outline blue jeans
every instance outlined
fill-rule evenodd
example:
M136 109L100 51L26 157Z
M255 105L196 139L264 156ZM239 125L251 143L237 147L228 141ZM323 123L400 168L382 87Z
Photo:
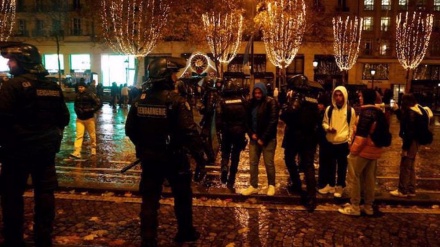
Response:
M276 139L272 139L272 140L268 142L266 146L261 146L255 141L251 140L249 146L250 171L250 183L254 188L258 188L258 167L261 154L263 154L263 157L267 175L268 184L275 186L275 170L274 161L275 151L277 143Z

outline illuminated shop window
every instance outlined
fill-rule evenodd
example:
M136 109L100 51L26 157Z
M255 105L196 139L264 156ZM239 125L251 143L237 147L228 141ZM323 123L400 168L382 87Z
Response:
M43 57L43 62L45 67L48 71L50 73L58 73L59 68L58 65L58 58L57 54L44 54ZM64 71L64 58L63 54L61 54L59 55L60 63L60 69Z

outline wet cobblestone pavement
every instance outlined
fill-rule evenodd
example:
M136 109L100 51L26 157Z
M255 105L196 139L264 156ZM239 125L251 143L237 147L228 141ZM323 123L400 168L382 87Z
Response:
M73 160L68 157L73 150L73 142L75 138L75 116L72 103L67 103L71 112L71 124L65 129L63 143L60 152L57 157L57 168L61 187L68 189L116 191L137 191L139 179L140 167L137 166L123 174L120 173L120 169L135 160L134 147L130 141L125 135L125 119L128 112L127 108L112 109L107 103L97 115L97 126L98 152L97 156L91 156L87 138L83 146L82 160ZM440 140L440 125L438 116L436 116L434 131L434 142L430 146L422 147L416 160L417 192L417 197L407 200L412 202L437 200L440 196L440 164L439 160ZM399 170L401 140L398 136L399 126L396 117L392 115L391 124L391 131L393 135L392 145L386 149L378 163L378 181L376 190L379 201L382 198L388 201L396 199L388 197L388 191L393 190L397 187ZM219 181L219 158L216 164L208 169L208 176L202 185L194 183L193 188L195 196L221 197L228 197L233 194ZM275 158L277 190L275 198L290 196L285 188L287 184L288 176L283 157L283 150L281 146L284 126L281 120L278 130L278 145ZM241 156L236 185L236 191L248 186L249 176L248 149L246 149ZM267 187L267 181L264 166L261 164L259 177L260 193L256 197L264 198ZM327 200L333 197L319 195L320 199ZM195 119L200 118L195 112Z
M194 224L201 233L201 238L196 243L177 245L172 240L176 232L176 222L168 187L164 189L159 216L159 246L250 246L439 246L440 199L439 148L440 125L436 119L434 143L428 147L423 147L417 159L417 197L409 199L390 198L387 192L397 186L400 145L397 120L393 116L392 123L393 143L379 160L375 215L371 216L351 217L340 214L336 210L347 202L347 198L336 199L331 196L318 195L318 205L315 212L309 214L300 203L298 195L290 195L285 188L287 181L287 172L285 168L281 143L284 124L280 123L276 156L277 191L274 197L266 197L267 182L264 168L260 169L259 194L247 197L229 191L219 180L219 162L209 169L207 179L201 184L193 183L194 199ZM130 141L125 137L124 128L127 109L119 108L115 111L105 104L97 118L98 155L90 156L87 140L83 147L82 160L75 161L67 157L73 150L73 143L75 136L75 116L71 102L68 104L72 114L71 124L66 129L61 151L57 157L57 168L61 187L56 196L56 213L54 237L55 247L68 247L91 246L95 247L114 246L132 247L140 245L139 224L140 199L136 192L139 180L140 167L138 166L124 174L120 174L120 169L135 160L134 148ZM33 207L32 191L28 190L25 195L26 240L31 247ZM237 185L237 191L247 186L249 178L248 157L248 149L241 156Z
M164 198L161 202L159 217L159 246L225 246L229 247L240 246L358 246L440 246L439 233L440 211L438 206L428 207L414 207L379 205L374 216L350 217L336 212L340 205L326 203L319 205L314 213L309 213L302 207L297 205L256 203L253 199L237 203L230 200L218 200L194 199L194 225L201 233L201 237L197 242L180 245L175 244L172 239L176 233L176 221L174 215L172 199ZM139 228L140 222L138 216L140 208L140 198L132 195L116 196L107 194L97 195L74 193L56 193L57 210L55 222L54 241L55 247L104 246L115 246L132 247L140 245ZM33 200L31 192L26 192L26 223L26 240L31 247L32 236L31 229Z

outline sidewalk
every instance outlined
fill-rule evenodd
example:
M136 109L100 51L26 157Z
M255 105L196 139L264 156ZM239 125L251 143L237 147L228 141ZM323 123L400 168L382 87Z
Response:
M94 191L124 193L128 191L135 193L138 189L140 167L137 166L121 175L120 170L135 159L134 147L125 135L125 119L128 109L120 108L113 111L109 105L105 105L97 116L98 156L90 156L87 140L83 148L83 161L74 161L67 158L73 150L73 143L75 136L75 117L72 104L68 103L71 114L71 123L65 130L61 151L58 155L57 167L61 190ZM437 116L434 131L435 136L433 144L427 147L422 147L416 160L417 196L411 199L390 197L388 191L396 189L398 181L401 140L398 136L399 127L397 119L393 116L391 120L391 131L393 135L393 144L386 149L378 163L377 176L376 198L378 203L392 204L427 205L440 203L440 167L439 156L440 144L439 140L440 132L440 124ZM260 194L250 196L259 202L286 203L299 203L299 195L290 195L287 190L288 175L285 167L281 145L284 125L280 120L278 131L278 145L275 158L277 191L274 197L264 196L267 189L267 182L264 165L260 165L259 182ZM219 159L217 159L216 164L208 169L208 175L203 184L193 183L194 197L199 198L211 198L232 199L236 201L243 201L248 198L230 191L220 183ZM248 148L241 155L235 190L239 192L249 184ZM332 195L318 195L318 203L335 202L343 202L347 199L334 199ZM165 187L164 196L170 196L170 191Z

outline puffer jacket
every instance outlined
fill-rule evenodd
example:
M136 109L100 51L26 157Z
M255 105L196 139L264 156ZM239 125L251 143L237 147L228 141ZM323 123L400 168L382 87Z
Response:
M361 107L355 137L353 143L350 149L350 153L353 155L357 155L364 158L369 159L379 159L382 153L382 148L375 146L375 145L370 136L371 133L373 133L375 126L376 128L375 122L377 119L377 112L382 110L380 108L373 105L365 105Z

